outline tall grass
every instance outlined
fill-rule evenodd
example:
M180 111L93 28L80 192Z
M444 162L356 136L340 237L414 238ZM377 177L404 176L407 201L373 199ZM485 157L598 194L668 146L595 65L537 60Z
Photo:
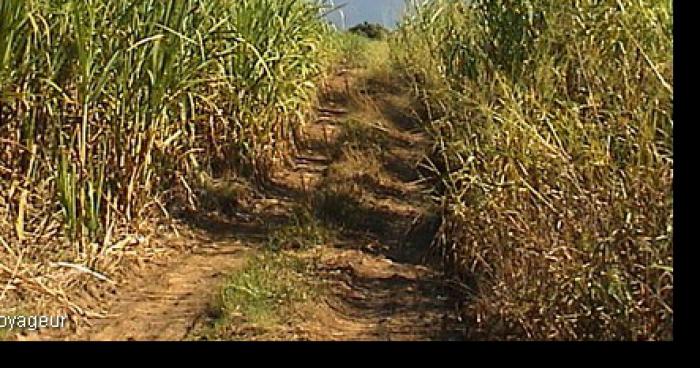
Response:
M435 0L415 9L392 41L396 63L428 111L425 126L435 139L432 170L438 197L444 208L442 225L433 243L442 251L446 266L466 280L475 293L465 309L472 338L543 339L671 339L673 318L673 109L672 10L670 1L642 0L521 1L499 0L473 2Z
M215 174L227 170L264 179L274 161L284 156L315 100L315 83L325 70L327 26L319 20L320 4L301 0L3 0L0 4L0 239L8 264L27 248L29 258L66 258L98 267L90 262L118 236L138 230L138 223L161 206L169 191L191 187L201 173ZM59 250L49 244L72 244ZM10 267L2 267L9 277Z

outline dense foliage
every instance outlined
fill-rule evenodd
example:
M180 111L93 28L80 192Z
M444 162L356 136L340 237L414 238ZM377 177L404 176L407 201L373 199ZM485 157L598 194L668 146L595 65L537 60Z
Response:
M483 338L548 339L672 339L673 305L673 70L672 8L669 1L645 0L520 1L502 0L464 2L435 0L416 10L402 26L393 42L398 65L429 112L424 125L436 141L432 169L439 201L443 207L443 222L434 244L442 251L447 266L467 280L473 291L473 298L465 306L473 336Z
M111 245L126 233L133 233L148 213L166 211L164 204L174 192L185 193L187 203L196 204L192 191L202 174L213 175L225 171L265 178L271 165L287 151L316 98L316 82L325 70L327 48L321 48L330 30L319 18L319 6L314 2L297 0L5 0L0 2L0 244L0 264L17 264L21 260L39 263L45 257L71 260L101 271ZM45 244L40 247L22 247L34 244Z

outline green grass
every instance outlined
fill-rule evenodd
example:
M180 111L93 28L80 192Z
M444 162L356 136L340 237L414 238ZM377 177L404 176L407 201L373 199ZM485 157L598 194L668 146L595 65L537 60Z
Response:
M340 52L338 55L340 58L342 63L350 68L357 68L365 65L365 53L361 51L367 48L371 41L365 37L355 34L347 32L337 32L334 39Z
M336 231L314 217L310 210L301 205L294 208L288 223L270 229L266 244L259 253L251 257L242 269L231 274L221 287L219 294L210 306L209 324L195 332L190 338L197 339L249 339L263 336L270 336L294 319L294 313L301 305L314 300L323 292L323 286L315 276L317 249L325 243L335 239Z
M215 320L206 328L196 333L199 338L212 339L231 339L255 337L244 334L263 334L269 332L291 320L294 307L314 299L319 293L319 286L312 283L313 264L311 260L286 252L278 252L266 251L255 256L249 260L245 268L231 275L221 289L220 294L213 305ZM239 330L240 326L250 326L246 333Z
M364 70L368 70L386 65L390 60L388 49L388 43L384 40L378 40L372 39L350 32L340 32L335 35L335 40L337 44L338 55L342 57L345 66L349 68L361 68Z

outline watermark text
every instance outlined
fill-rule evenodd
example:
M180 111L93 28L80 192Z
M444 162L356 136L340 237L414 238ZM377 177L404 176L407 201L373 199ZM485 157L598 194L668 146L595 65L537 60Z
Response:
M63 328L67 319L67 316L51 316L39 315L25 316L21 315L15 316L10 316L0 315L0 329L12 331L16 329L35 331L39 329L50 328Z

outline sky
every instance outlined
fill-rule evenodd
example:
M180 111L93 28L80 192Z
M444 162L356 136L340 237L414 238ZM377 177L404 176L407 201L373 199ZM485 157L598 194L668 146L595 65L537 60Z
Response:
M344 3L348 4L342 9L342 13L337 11L327 17L337 26L342 27L343 23L343 17L344 15L346 27L351 27L355 25L366 21L370 23L378 23L390 28L394 26L401 16L405 7L405 0L334 0L336 6Z

